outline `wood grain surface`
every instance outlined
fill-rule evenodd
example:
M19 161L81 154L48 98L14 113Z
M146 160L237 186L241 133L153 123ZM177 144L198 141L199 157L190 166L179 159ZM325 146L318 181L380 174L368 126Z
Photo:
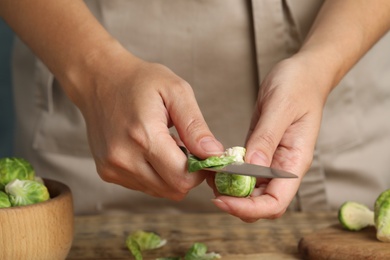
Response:
M385 243L376 239L376 231L374 227L364 229L364 230L352 232L342 229L340 225L334 225L329 227L319 230L314 233L304 236L299 245L299 250L301 253L303 259L313 259L317 260L326 259L330 260L332 259L337 260L341 259L346 260L351 259L374 259L378 260L383 259L390 259L390 243Z
M75 220L75 235L72 247L67 259L133 259L125 244L127 235L137 230L155 231L169 242L162 248L144 253L145 259L154 259L158 257L177 256L183 256L189 247L195 242L204 242L210 250L221 254L222 259L248 260L257 259L301 259L298 249L298 243L302 237L315 231L337 223L337 213L287 213L281 218L274 220L263 220L249 224L229 215L221 213L217 214L122 214L91 216L78 216Z

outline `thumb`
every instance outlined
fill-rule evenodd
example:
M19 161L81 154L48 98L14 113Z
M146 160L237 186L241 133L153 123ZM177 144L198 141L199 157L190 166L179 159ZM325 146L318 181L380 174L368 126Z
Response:
M196 101L194 93L191 87L188 83L184 82L181 85L180 91L169 92L169 95L175 95L172 97L167 98L166 106L171 120L177 131L180 138L191 153L201 158L206 158L214 155L218 155L222 154L224 150L223 146L213 135L207 125Z
M281 111L273 110L272 112L269 110L261 114L258 110L254 114L252 120L250 128L248 134L246 146L247 150L246 156L246 160L250 163L266 166L270 166L272 162L274 154L280 143L283 136L291 123L291 119L286 114Z

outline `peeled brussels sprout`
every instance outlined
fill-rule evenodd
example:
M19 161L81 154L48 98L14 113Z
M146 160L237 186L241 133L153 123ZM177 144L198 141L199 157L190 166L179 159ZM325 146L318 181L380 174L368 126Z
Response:
M216 173L215 180L215 184L217 189L219 193L230 196L241 197L246 197L250 195L254 189L256 182L257 181L255 177L251 176L236 175L220 172ZM244 159L246 151L245 147L234 147L226 150L224 155L228 158L234 157L234 162L244 162Z
M217 189L219 193L230 196L241 197L245 197L249 196L252 192L255 186L256 182L256 178L252 176L247 176L237 175L220 172L215 174L215 184ZM246 151L245 147L240 147L236 147L228 148L223 155L218 157L216 156L210 157L204 160L201 160L194 156L189 156L188 160L188 164L189 172L197 171L205 168L222 167L235 162L244 162L244 158Z
M16 179L6 184L5 190L9 197L12 206L23 206L45 201L49 199L50 197L47 187L43 184L39 182L30 180L22 180Z
M353 231L357 231L362 229L368 226L375 226L374 219L374 212L370 210L367 206L356 202L349 201L344 203L343 203L338 212L338 218L340 223L345 229Z
M11 203L8 196L5 192L0 191L0 208L4 208L11 207Z
M253 191L256 183L256 178L251 176L246 176L231 174L221 172L216 174L215 179L215 184L217 189L219 193L230 196L241 197L246 197L250 195Z
M11 158L5 157L7 158L1 158L0 161L0 190L4 190L4 188L7 184L13 180L17 179L22 180L34 180L35 174L35 172L31 164L27 161L21 158Z
M161 247L165 245L167 241L163 239L158 235L152 232L148 232L140 230L133 233L128 236L126 240L126 244L128 248L136 260L141 260L143 259L142 255L142 251L160 248Z
M375 218L375 223L377 231L376 235L378 240L385 242L390 242L390 190L385 190L387 191L382 192L375 202L374 210Z

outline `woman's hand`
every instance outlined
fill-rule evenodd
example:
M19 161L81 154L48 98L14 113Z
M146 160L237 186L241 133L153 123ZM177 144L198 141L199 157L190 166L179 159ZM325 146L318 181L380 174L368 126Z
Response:
M258 179L256 189L249 198L238 198L223 196L218 196L213 202L221 209L248 222L252 222L262 218L273 218L280 217L286 210L297 191L301 180L311 163L315 144L320 126L323 106L326 98L323 89L323 84L327 84L309 63L302 57L297 56L280 62L265 79L261 87L246 144L247 152L245 158L247 162L271 167L291 172L298 175L299 179ZM207 180L212 186L212 179Z
M175 139L170 135L169 127L175 126L179 134L181 140L191 151L199 156L207 157L222 152L224 148L213 136L206 125L189 84L180 78L163 65L145 62L123 51L112 63L109 58L104 66L95 71L96 79L89 82L93 87L89 86L86 90L80 89L78 95L75 99L85 118L91 150L96 163L98 173L105 181L114 183L158 197L180 200L193 188L204 180L204 175L200 173L187 173L187 158L179 148ZM97 55L100 61L104 56Z
M218 207L248 222L256 221L261 218L273 218L281 216L285 211L298 189L301 180L311 163L315 144L320 126L323 107L329 93L352 67L390 28L390 2L386 0L369 1L359 0L329 0L324 2L322 7L302 47L296 55L279 63L266 78L262 84L247 141L247 148L246 161L257 164L270 166L292 172L298 175L299 179L282 179L258 180L259 189L250 198L240 199L229 197L218 197L214 202Z

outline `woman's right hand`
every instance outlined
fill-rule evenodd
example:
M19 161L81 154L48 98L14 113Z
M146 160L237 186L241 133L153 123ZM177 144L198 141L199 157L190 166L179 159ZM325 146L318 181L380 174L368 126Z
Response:
M81 110L86 122L90 148L96 164L97 170L103 180L114 183L158 197L180 200L193 188L204 180L202 173L187 173L187 159L169 132L170 126L175 126L181 141L193 153L200 157L206 157L224 152L223 147L214 137L208 128L198 106L191 86L165 66L140 60L120 47L117 56L113 58L114 49L107 55L95 55L93 64L96 65L86 84L89 87L79 87L72 97L76 104Z

